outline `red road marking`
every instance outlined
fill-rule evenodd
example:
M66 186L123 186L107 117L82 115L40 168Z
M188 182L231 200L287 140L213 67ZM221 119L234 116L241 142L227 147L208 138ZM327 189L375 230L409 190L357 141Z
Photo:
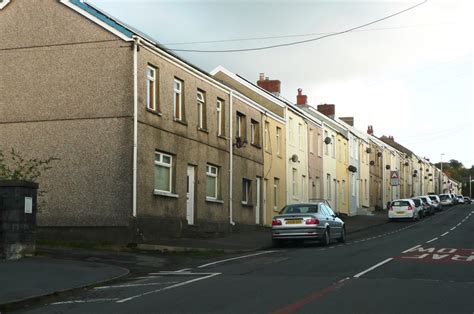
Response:
M327 287L317 291L299 300L280 309L273 311L272 314L288 314L293 313L304 306L324 297L331 292L340 288L349 280L349 278L345 278Z
M425 248L421 247L416 247L394 258L395 260L402 261L409 261L421 263L428 263L432 264L436 263L445 264L453 264L457 263L466 264L474 264L474 249L458 248L441 248L429 247Z

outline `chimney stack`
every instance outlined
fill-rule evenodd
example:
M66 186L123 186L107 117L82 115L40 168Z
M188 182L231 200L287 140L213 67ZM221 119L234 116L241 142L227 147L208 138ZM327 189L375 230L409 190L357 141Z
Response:
M339 119L346 123L347 124L351 126L354 126L354 117L340 117Z
M329 117L330 118L334 119L335 115L335 105L333 104L322 104L317 106L317 111Z
M296 100L297 105L307 105L307 95L303 95L302 93L302 89L300 88L298 88L298 93L296 98L297 102Z
M373 126L371 125L369 125L367 130L367 134L372 135L374 134L373 130Z
M389 137L388 135L389 140L394 141L394 137L390 135Z
M278 80L271 80L267 77L265 77L264 73L260 73L259 78L257 82L257 84L260 88L264 89L269 92L276 96L280 96L281 86L281 82Z

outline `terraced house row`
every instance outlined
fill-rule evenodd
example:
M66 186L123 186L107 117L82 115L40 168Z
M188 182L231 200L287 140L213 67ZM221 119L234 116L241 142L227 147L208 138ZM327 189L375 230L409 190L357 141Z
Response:
M2 34L0 121L0 150L16 149L31 157L44 158L55 156L60 159L40 182L42 189L47 191L45 203L38 215L41 237L48 238L135 242L150 242L157 238L210 233L214 234L271 224L271 218L286 204L326 198L335 210L343 214L356 215L384 207L389 200L434 192L457 191L457 185L430 163L395 141L393 137L375 137L371 126L366 133L355 129L352 117L336 118L334 104L311 105L301 89L295 92L295 103L280 96L281 81L267 79L262 73L256 83L220 66L209 74L168 51L153 39L123 24L91 5L78 0L5 1L0 5L0 27Z

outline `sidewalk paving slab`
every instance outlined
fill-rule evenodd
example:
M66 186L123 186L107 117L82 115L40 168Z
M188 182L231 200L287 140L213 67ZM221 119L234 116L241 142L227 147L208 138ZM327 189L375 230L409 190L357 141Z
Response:
M125 268L99 263L55 259L42 257L28 257L19 260L11 261L0 261L0 307L7 307L21 302L71 290L82 288L110 281L128 275L129 270Z

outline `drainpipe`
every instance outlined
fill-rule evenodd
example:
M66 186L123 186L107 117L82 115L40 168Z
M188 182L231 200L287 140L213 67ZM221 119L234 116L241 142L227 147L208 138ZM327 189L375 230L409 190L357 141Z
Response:
M386 209L386 184L385 179L386 176L385 171L386 173L385 164L385 150L382 146L382 208L385 209Z
M229 147L230 151L229 168L229 223L233 226L236 224L233 220L233 92L234 91L230 90L230 101L229 108L230 106L229 121L229 130L230 134L229 135Z
M133 98L134 103L133 112L133 162L132 197L132 216L136 218L137 212L137 157L138 153L137 149L138 135L138 72L138 46L140 42L140 39L135 37L133 47L133 66L134 94Z

